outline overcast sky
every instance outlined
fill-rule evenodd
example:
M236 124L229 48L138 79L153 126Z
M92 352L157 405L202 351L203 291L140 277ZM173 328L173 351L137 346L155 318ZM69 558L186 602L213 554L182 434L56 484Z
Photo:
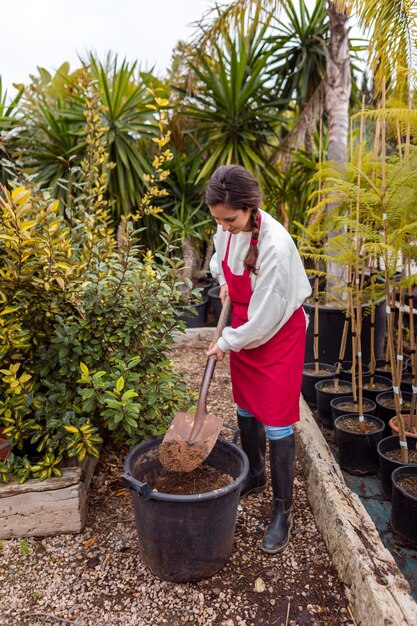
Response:
M12 83L28 83L29 74L37 73L37 65L51 71L56 70L65 61L69 61L72 70L79 66L78 55L84 58L86 51L94 51L101 58L110 50L131 61L138 60L142 69L154 68L161 74L169 65L173 48L179 39L189 39L195 30L192 24L217 3L213 0L3 0L0 5L1 24L0 45L0 72L4 86L8 88L9 96L14 93ZM220 0L221 5L229 4L231 0ZM314 0L307 0L308 7L314 6Z

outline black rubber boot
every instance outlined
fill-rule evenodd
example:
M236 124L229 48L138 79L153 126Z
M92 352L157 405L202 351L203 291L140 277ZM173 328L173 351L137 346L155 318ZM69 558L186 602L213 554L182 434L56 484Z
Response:
M237 414L237 420L240 431L241 447L246 454L249 460L249 473L242 485L240 495L240 499L252 493L258 493L264 490L267 482L265 464L266 442L265 430L263 424L253 417L245 417Z
M295 445L294 434L281 439L269 441L271 478L273 489L273 517L264 535L261 546L261 550L270 554L274 554L282 550L288 545L289 541L290 533L293 523L291 511L293 495L293 485L295 469Z

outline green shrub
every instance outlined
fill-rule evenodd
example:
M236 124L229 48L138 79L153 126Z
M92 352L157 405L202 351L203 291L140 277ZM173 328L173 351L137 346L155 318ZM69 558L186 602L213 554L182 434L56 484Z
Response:
M0 467L1 478L6 482L12 472L22 481L30 477L44 478L60 474L61 461L66 457L98 456L97 446L106 431L130 443L160 434L185 397L184 387L165 354L172 340L172 330L177 327L174 305L181 297L177 277L179 262L172 254L156 263L151 253L141 255L134 242L136 234L131 224L127 224L121 251L117 250L104 212L98 206L94 215L84 214L72 231L58 213L58 204L21 187L11 193L3 187L0 194L0 423L13 447L13 453Z

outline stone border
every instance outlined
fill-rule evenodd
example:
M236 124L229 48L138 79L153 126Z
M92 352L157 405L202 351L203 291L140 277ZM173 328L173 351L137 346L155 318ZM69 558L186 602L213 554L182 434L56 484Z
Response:
M318 527L324 539L340 579L347 587L349 600L358 626L415 626L417 622L417 605L410 593L410 588L391 554L385 547L371 518L361 503L360 498L346 486L343 475L328 446L307 404L302 397L300 405L301 411L301 422L295 426L298 448L298 455L303 464L307 483L307 495Z
M296 433L298 456L302 463L306 477L307 495L318 527L324 539L340 579L346 586L354 617L358 626L415 626L417 622L417 605L410 593L410 588L391 554L384 546L373 522L357 495L346 486L343 475L328 446L306 402L300 398L301 420L295 429ZM185 334L175 335L175 344L193 345L196 349L206 347L213 337L214 327L186 329Z

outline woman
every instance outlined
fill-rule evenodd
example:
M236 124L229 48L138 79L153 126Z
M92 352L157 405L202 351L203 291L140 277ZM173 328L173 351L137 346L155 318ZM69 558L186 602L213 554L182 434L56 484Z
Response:
M274 499L272 520L262 540L261 548L264 552L274 554L287 546L292 525L291 507L295 464L295 445L292 425L299 420L299 403L305 347L306 319L301 304L312 291L301 260L292 238L283 226L260 208L262 199L258 183L245 168L235 165L219 167L209 181L206 192L206 202L218 225L215 241L216 251L210 263L212 274L219 280L222 302L228 293L232 304L232 327L226 327L216 344L209 345L207 356L215 354L220 361L229 350L233 396L237 406L237 417L240 430L242 447L249 459L250 469L246 482L242 486L241 497L264 490L266 486L265 458L266 437L269 441L270 465Z

